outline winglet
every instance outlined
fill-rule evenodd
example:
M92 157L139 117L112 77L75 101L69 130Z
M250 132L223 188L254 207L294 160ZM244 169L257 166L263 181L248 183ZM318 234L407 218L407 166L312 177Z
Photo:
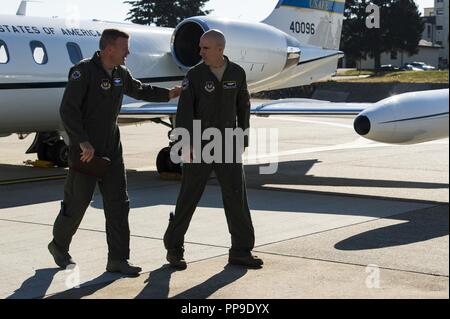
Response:
M21 16L26 16L27 4L29 2L40 2L38 1L26 0L22 0L18 9L16 13L16 15Z

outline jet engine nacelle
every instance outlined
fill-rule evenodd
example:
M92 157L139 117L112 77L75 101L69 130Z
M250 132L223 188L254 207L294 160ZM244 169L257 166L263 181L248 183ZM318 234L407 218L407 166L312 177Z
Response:
M411 144L429 141L441 138L445 138L449 136L449 89L443 89L441 90L435 90L405 93L387 98L378 102L373 106L360 113L354 122L355 131L360 135L368 139L386 143L399 144Z
M226 43L225 54L234 62L243 67L247 75L247 80L252 81L257 81L269 78L278 75L281 71L298 64L300 57L300 52L299 45L296 39L273 27L262 23L258 23L235 21L220 18L202 16L189 18L183 21L176 27L172 36L171 45L171 51L177 65L185 71L202 61L199 52L199 41L204 32L213 29L217 29L223 32L226 38Z

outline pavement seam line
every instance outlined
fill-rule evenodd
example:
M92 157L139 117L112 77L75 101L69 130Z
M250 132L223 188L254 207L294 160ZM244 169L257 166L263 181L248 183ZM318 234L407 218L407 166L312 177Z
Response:
M26 183L43 182L49 181L60 180L66 178L66 174L62 175L58 175L44 176L32 178L27 178L8 180L0 181L0 186L6 186L22 184Z
M48 224L33 222L15 220L1 219L0 217L0 221L7 222L17 223L28 224L38 226L42 226L53 227L53 224ZM219 248L229 249L229 247L227 246L209 244L193 242L191 241L185 241L186 244L190 244L195 245L210 247ZM154 240L163 241L163 238L154 237L139 235L130 235L131 238L137 238ZM88 231L89 232L106 233L106 231L102 230L83 228L82 229L81 227L76 230Z
M379 195L350 194L346 193L339 193L327 191L309 190L304 190L290 189L288 188L284 189L261 186L254 187L247 185L248 189L268 191L279 192L297 193L310 194L317 196L329 196L349 198L354 198L370 200L383 201L398 202L414 204L433 205L437 205L448 204L448 202L442 202L423 200L417 199L382 197ZM252 181L247 181L248 184ZM289 174L283 174L287 176ZM219 186L218 184L213 186ZM315 184L310 186L316 186Z
M347 262L343 262L332 260L317 258L302 256L298 256L286 254L277 253L260 251L259 250L255 250L255 252L263 253L264 254L277 256L284 257L288 257L293 258L310 260L317 261L333 263L347 265L359 266L363 267L367 267L369 265ZM449 278L449 275L445 275L432 273L426 273L418 271L407 270L403 269L392 268L380 266L378 267L379 269L404 272L409 273L438 277Z

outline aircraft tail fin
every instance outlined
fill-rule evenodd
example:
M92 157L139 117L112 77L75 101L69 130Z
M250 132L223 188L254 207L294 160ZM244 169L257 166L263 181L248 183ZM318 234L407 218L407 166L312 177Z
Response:
M27 3L29 1L23 0L22 0L17 11L16 15L24 16L26 15Z
M39 2L41 1L31 0L22 0L16 13L16 15L21 16L26 16L27 8L27 3L30 2Z
M277 28L289 35L298 39L300 43L328 49L339 50L345 4L345 0L279 0L279 1L272 13L262 22Z

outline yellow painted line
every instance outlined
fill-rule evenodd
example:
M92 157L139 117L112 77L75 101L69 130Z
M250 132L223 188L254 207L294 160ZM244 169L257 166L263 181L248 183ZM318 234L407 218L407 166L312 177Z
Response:
M39 177L31 178L27 178L8 180L0 181L0 186L10 185L17 184L25 183L38 182L45 181L58 180L66 178L67 174L63 174L65 175L58 175Z

